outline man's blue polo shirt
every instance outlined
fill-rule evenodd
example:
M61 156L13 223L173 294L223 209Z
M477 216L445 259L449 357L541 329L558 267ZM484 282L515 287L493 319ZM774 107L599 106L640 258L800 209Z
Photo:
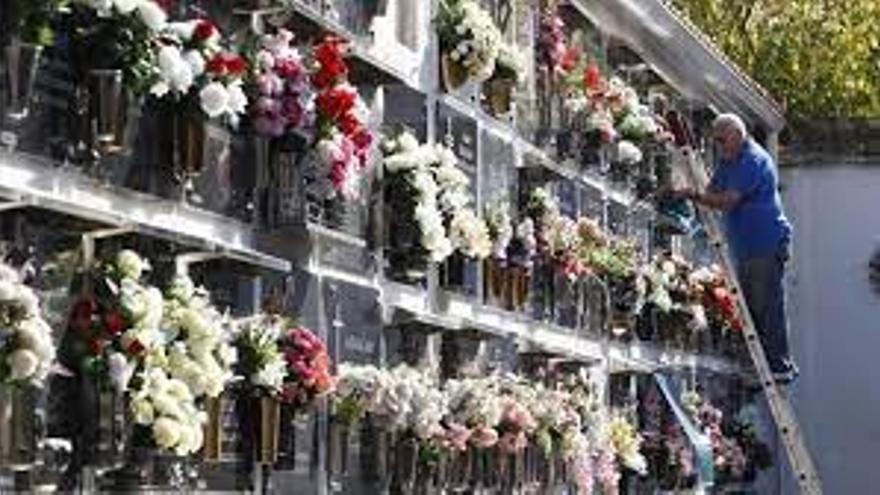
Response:
M792 228L784 213L778 189L778 170L771 156L759 145L749 138L743 145L738 155L734 160L722 162L713 175L709 188L716 191L733 190L741 194L741 199L737 206L723 214L724 225L733 256L738 260L773 255L790 239Z

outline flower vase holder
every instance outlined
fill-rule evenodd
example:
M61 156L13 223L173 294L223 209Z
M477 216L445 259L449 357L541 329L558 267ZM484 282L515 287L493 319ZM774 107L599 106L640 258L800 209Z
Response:
M5 118L4 127L0 135L0 142L12 151L18 144L17 130L30 112L30 107L38 69L42 54L42 46L30 43L25 43L16 37L4 48L3 67L3 114Z
M506 309L520 312L525 310L529 297L532 280L530 268L516 264L509 268L509 294L507 300Z
M488 303L501 307L506 306L505 302L510 298L511 286L510 268L506 264L505 260L490 257L483 262L484 270L484 292Z
M221 460L223 439L223 415L222 415L225 398L221 395L220 397L208 398L205 401L205 408L207 416L207 420L204 426L204 437L202 453L203 460L207 463L217 463Z
M16 471L28 469L37 462L38 454L37 440L39 427L38 418L36 414L36 390L29 386L1 385L0 390L0 467Z
M468 77L467 70L460 64L452 60L448 54L443 54L440 60L441 68L440 66L442 89L446 92L456 91L468 81Z
M414 495L416 491L419 468L419 445L417 439L406 435L397 434L393 448L393 456L391 484L389 493L392 495Z
M389 433L385 431L376 424L376 419L368 414L361 423L359 450L360 483L362 483L363 493L381 493L386 490L390 478L388 453Z
M490 112L495 116L501 116L507 114L511 111L513 94L516 83L515 80L500 78L491 78L483 84L483 93Z
M128 96L123 81L122 71L117 69L93 69L88 72L89 97L90 107L90 130L92 146L98 156L104 156L122 151L124 146L128 109Z
M282 415L281 404L276 398L268 396L261 396L257 401L257 405L259 412L259 418L256 435L258 440L256 454L256 461L265 466L273 466L277 462L279 457L280 427Z
M331 491L336 492L343 491L345 482L349 476L349 459L350 451L349 447L351 431L351 426L339 418L335 415L330 415L328 419L328 429L327 452L328 475Z

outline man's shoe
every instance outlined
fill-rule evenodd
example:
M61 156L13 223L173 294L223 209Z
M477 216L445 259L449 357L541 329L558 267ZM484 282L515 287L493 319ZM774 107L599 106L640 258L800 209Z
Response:
M793 371L789 370L784 372L774 372L773 375L774 380L777 385L788 385L792 383L796 379L798 375Z
M777 384L783 385L787 385L791 383L798 378L799 374L799 370L793 361L787 360L785 364L785 370L780 372L774 371L773 373L774 379Z

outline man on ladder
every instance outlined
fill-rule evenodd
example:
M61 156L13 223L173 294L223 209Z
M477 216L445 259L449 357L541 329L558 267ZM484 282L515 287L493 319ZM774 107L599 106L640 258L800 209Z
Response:
M778 170L770 154L751 138L742 119L734 114L720 114L712 125L712 136L720 151L721 159L705 191L691 188L677 189L674 194L694 201L706 207L722 211L724 228L739 281L764 349L768 363L776 381L781 384L790 383L797 375L797 368L789 355L784 279L786 265L790 254L791 226L784 213L778 189Z

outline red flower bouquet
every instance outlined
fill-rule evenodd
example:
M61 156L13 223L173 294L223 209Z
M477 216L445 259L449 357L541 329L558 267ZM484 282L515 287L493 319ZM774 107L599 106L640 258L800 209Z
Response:
M288 373L281 391L280 400L285 403L291 405L296 409L303 409L309 407L318 397L329 392L334 388L335 380L330 371L331 362L325 344L309 329L298 327L289 331L282 346L288 369Z

